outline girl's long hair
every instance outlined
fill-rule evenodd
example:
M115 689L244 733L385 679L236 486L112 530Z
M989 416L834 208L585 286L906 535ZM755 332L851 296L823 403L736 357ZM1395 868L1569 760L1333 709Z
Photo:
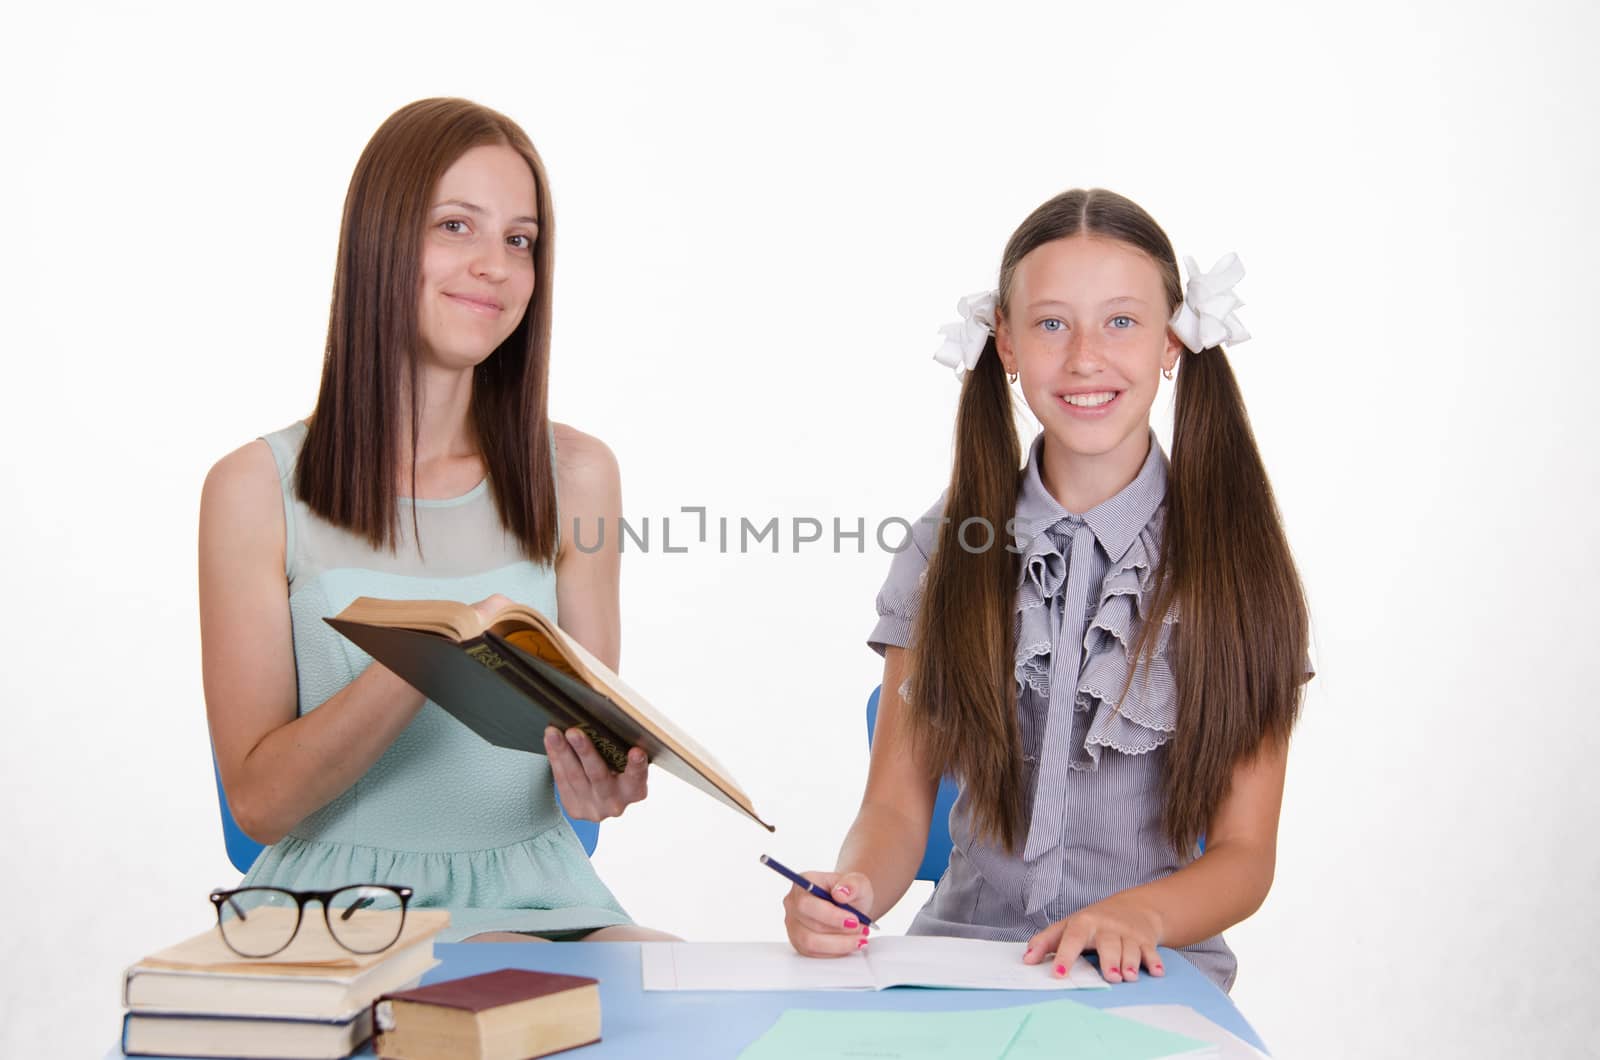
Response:
M1164 769L1162 827L1176 851L1191 853L1230 785L1232 769L1268 741L1285 742L1299 711L1309 632L1304 594L1237 384L1221 346L1185 356L1176 382L1175 417L1164 526L1147 620L1133 649L1137 660L1153 652L1162 617L1175 607L1178 618L1171 649L1177 684L1177 722ZM936 772L960 775L971 803L976 833L1017 851L1027 823L1014 666L1017 557L1000 544L976 553L954 546L962 523L977 517L1003 528L1014 515L1020 484L1020 448L1004 373L992 337L964 384L957 416L955 458L947 501L909 651L910 708L922 750ZM1166 234L1142 208L1116 193L1096 189L1067 191L1040 206L1019 227L1004 248L995 314L1005 313L1016 267L1028 253L1047 242L1082 234L1116 240L1144 252L1161 268L1169 315L1182 298L1177 262Z
M535 178L539 224L533 254L536 282L529 306L514 332L475 369L470 416L502 523L532 560L553 561L557 545L557 509L548 426L547 389L555 225L549 186L541 159L524 131L506 116L464 99L434 98L411 103L391 115L370 139L357 162L344 205L323 371L318 398L296 471L296 494L320 517L366 538L376 548L396 548L400 531L397 481L402 437L410 437L412 496L415 492L416 439L420 420L418 330L421 246L432 194L444 172L471 148L507 144L525 159ZM400 420L409 410L410 430L402 434Z

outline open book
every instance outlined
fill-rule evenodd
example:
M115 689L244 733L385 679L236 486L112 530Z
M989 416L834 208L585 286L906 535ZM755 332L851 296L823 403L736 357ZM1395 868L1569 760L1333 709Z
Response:
M387 600L361 596L327 623L495 746L542 754L544 727L581 728L613 771L622 772L630 746L641 746L653 762L772 830L757 814L749 798L719 762L541 612L519 604L503 608L486 627L469 604L435 600Z

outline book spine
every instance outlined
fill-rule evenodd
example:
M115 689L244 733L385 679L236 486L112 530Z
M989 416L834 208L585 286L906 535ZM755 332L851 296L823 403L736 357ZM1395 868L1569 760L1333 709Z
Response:
M563 730L576 727L586 734L603 760L613 772L620 773L626 769L628 748L609 730L596 725L591 718L577 714L572 708L569 701L532 670L523 666L511 648L499 644L500 638L489 632L478 642L464 642L463 646L470 657L516 687L523 694L541 705L552 717L560 722Z

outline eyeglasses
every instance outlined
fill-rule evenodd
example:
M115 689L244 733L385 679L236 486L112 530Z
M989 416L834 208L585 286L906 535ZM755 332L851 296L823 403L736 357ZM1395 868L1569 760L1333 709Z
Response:
M329 934L342 948L357 954L373 954L388 948L400 937L412 888L379 884L358 884L327 891L296 891L273 887L254 887L212 891L209 897L216 910L220 935L229 948L240 956L251 958L269 957L285 950L299 931L307 901L321 901Z

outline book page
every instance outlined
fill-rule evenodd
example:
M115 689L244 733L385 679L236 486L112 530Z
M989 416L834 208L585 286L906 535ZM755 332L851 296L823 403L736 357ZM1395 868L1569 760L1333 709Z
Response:
M799 956L788 943L689 943L641 942L642 985L645 991L782 991L842 989L873 990L873 977L861 953L835 959L818 959Z
M521 651L572 675L610 700L633 724L654 739L660 748L646 747L657 757L664 750L668 755L658 765L722 800L772 830L755 812L751 800L724 765L578 642L539 613L520 606L504 611L489 630Z
M620 696L641 718L651 723L659 734L677 744L680 751L687 753L731 782L731 777L725 767L703 747L679 729L618 675L566 633L557 628L556 632L565 646L601 685Z
M450 600L395 600L371 597L358 597L336 617L355 622L420 630L445 636L457 641L470 639L483 633L482 622L469 604Z
M1022 963L1023 943L918 935L875 938L867 948L868 962L879 988L901 985L969 989L1054 990L1079 989L1110 989L1094 967L1080 955L1063 978L1053 975L1053 961L1030 966Z

